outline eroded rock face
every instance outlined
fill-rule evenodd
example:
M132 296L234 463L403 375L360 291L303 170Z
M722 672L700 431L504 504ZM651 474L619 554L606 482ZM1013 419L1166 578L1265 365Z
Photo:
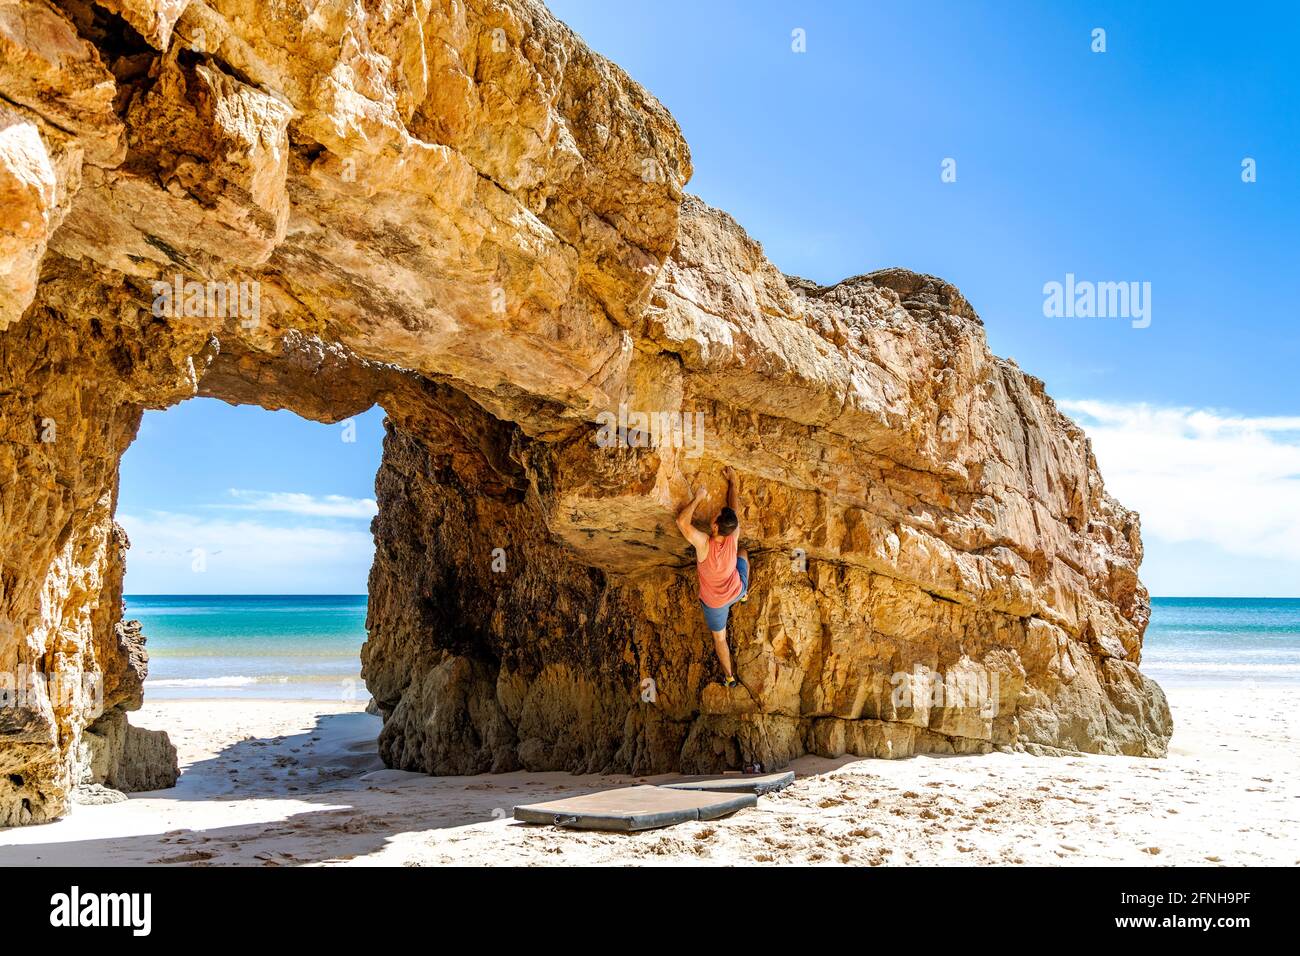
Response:
M176 749L164 731L147 730L131 725L124 711L114 707L85 729L81 737L81 752L77 755L82 777L76 786L91 789L102 786L123 793L165 789L174 786L179 775Z
M140 635L120 621L123 537L113 523L119 462L144 412L201 394L337 422L378 402L389 412L363 673L385 722L380 749L390 765L447 774L509 769L706 770L815 753L887 756L1006 747L1162 754L1171 729L1163 695L1137 668L1150 604L1136 574L1142 554L1137 517L1106 495L1085 435L1055 409L1039 381L989 354L977 313L948 283L896 269L823 287L781 274L731 218L684 194L691 159L675 122L657 101L533 2L264 4L246 0L0 0L0 665L16 689L0 714L0 823L40 822L64 812L72 786L167 781L168 745L130 730L124 714L140 702ZM722 691L695 599L692 560L671 519L692 486L704 481L717 508L725 463L741 473L743 535L753 557L752 599L733 614L733 651L745 690ZM676 440L646 446L639 430L660 434L676 417ZM18 694L18 674L39 674L45 688ZM610 442L611 420L632 425L630 443Z
M1104 495L1085 436L1057 412L1038 381L988 354L978 317L954 289L938 280L892 269L822 289L777 274L731 220L691 199L684 206L681 237L652 296L645 326L666 351L635 355L621 401L634 409L704 409L705 448L602 448L592 427L561 440L534 440L489 419L458 416L459 427L512 453L450 468L437 455L464 442L443 431L435 441L393 429L377 484L380 505L364 675L387 719L380 748L394 766L447 774L509 769L713 771L756 761L778 764L806 752L892 757L921 752L981 752L999 746L1137 754L1162 754L1171 725L1162 693L1136 668L1149 605L1135 572L1141 551L1135 516ZM752 599L732 613L733 646L742 688L724 692L698 612L691 554L670 522L690 483L706 482L714 509L724 500L718 464L741 468L741 534L753 554Z

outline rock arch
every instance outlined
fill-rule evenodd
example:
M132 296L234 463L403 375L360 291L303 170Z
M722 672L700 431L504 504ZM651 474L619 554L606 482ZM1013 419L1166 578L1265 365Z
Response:
M1057 410L1038 380L988 352L978 314L945 281L892 268L825 287L779 273L733 219L685 194L691 158L674 120L655 99L532 1L476 0L437 9L380 3L301 13L245 0L0 0L0 671L61 675L101 693L16 694L0 712L0 823L40 822L63 812L87 726L138 698L131 644L120 625L122 542L113 525L118 463L143 413L200 394L336 421L379 402L388 413L363 676L386 717L380 750L390 765L447 774L507 769L708 770L757 759L776 764L804 752L888 756L1012 747L1161 755L1171 730L1163 693L1137 669L1148 612L1137 517L1106 494L1085 435ZM736 618L736 658L747 693L711 686L711 656L695 616L689 559L670 522L689 482L711 484L723 463L739 469L757 593ZM619 410L704 414L704 448L600 446L593 438L600 415ZM178 280L255 286L257 309L211 305L159 314L158 290Z

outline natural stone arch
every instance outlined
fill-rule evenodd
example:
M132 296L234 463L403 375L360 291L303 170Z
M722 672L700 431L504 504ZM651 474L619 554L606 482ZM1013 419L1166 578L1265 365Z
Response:
M657 101L534 3L474 1L420 13L367 7L340 45L337 24L237 0L83 2L23 0L0 5L0 195L11 197L0 245L0 666L102 682L102 699L35 697L0 711L0 822L37 822L60 814L79 771L80 734L105 711L132 702L131 650L119 627L122 557L113 525L118 463L144 412L200 393L335 421L377 402L388 411L364 675L386 718L380 748L390 765L441 773L499 769L704 770L812 753L887 756L1011 747L1160 755L1171 731L1163 693L1137 669L1150 605L1136 572L1142 555L1137 516L1107 495L1085 435L1056 409L1039 381L989 353L978 314L951 284L894 268L823 286L781 274L732 218L684 194L691 158L675 122ZM734 619L741 692L710 684L711 659L696 617L690 560L670 521L689 484L712 483L725 463L742 474L742 524L754 558L755 597ZM706 415L704 448L597 446L599 416L621 410ZM178 280L258 289L258 315L158 309L158 293ZM973 680L994 700L954 701L949 690ZM492 571L490 553L505 548L506 571Z

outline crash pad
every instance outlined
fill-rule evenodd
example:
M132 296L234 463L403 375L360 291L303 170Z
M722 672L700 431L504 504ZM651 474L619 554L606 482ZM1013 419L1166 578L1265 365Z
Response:
M780 773L758 774L731 773L716 775L685 776L666 781L661 781L657 785L665 788L714 792L752 793L759 795L779 791L790 785L794 780L794 771L788 771Z
M754 793L738 793L675 789L655 786L636 786L604 791L541 803L514 807L514 816L517 821L596 830L633 831L657 828L695 820L712 820L758 804Z

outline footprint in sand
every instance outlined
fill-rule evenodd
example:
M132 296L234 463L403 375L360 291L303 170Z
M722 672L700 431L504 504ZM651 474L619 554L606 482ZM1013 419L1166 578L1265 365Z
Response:
M197 849L168 857L163 857L148 861L152 864L164 864L189 863L205 861L211 859L215 854L210 851Z

